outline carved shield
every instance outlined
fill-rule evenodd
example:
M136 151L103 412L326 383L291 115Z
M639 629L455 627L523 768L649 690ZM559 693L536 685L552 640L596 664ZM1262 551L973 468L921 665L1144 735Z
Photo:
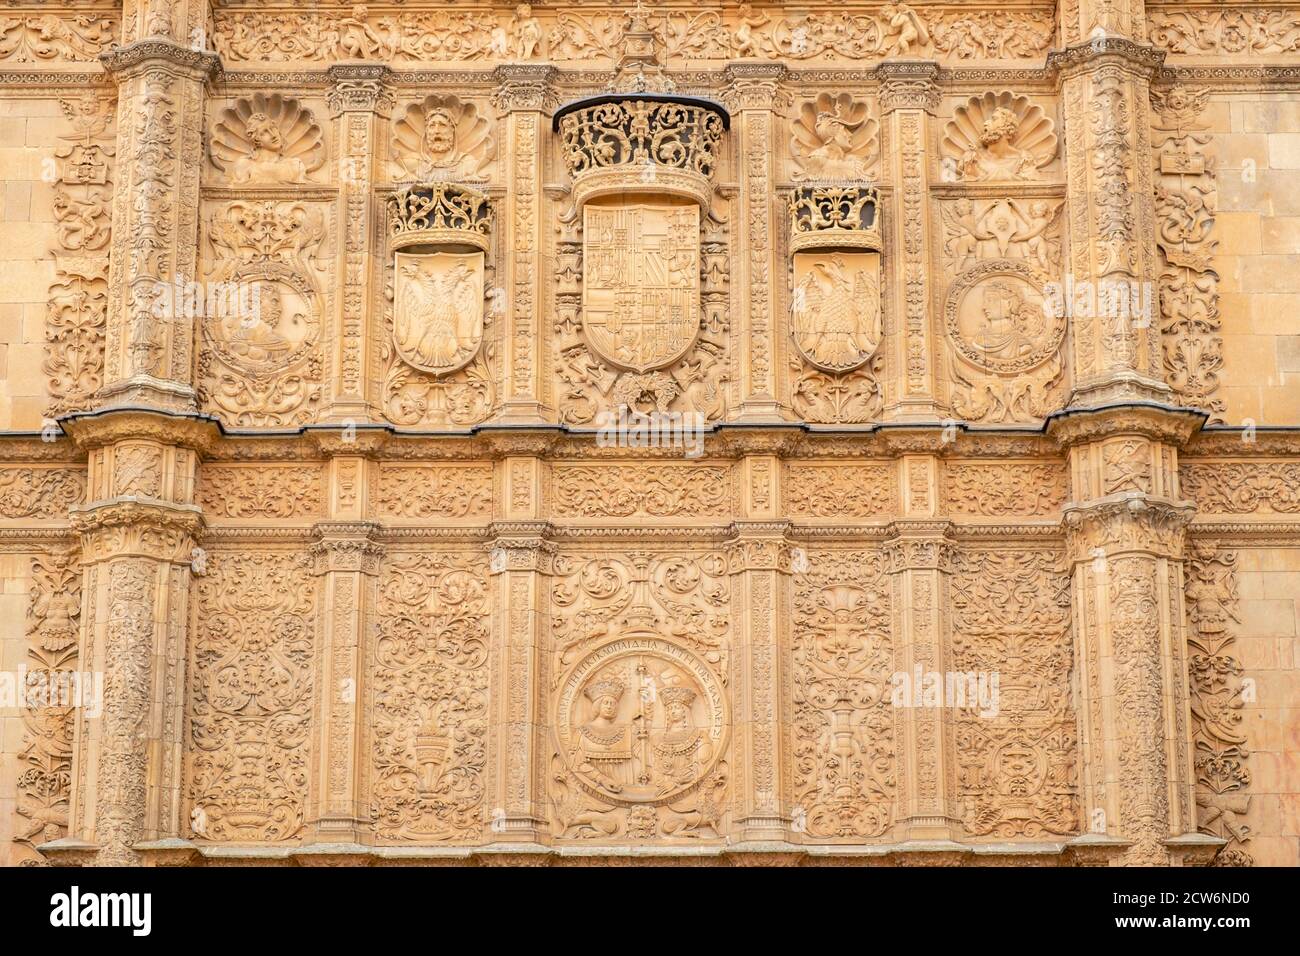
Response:
M583 325L589 344L599 357L619 368L641 372L669 365L685 354L695 340L700 321L699 260L699 209L693 205L629 205L584 207Z
M462 254L445 252L414 254L398 252L396 256L393 339L396 350L403 360L419 370L437 375L452 372L466 365L477 352L483 336L484 316L484 255L480 252Z
M882 331L878 253L818 252L796 254L795 259L791 319L792 333L796 347L810 364L827 371L839 373L855 369L869 360L879 347Z

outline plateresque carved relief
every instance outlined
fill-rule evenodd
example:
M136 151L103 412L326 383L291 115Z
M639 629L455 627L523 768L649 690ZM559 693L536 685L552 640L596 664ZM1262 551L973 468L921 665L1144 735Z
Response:
M1041 108L1024 96L1004 91L970 98L966 104L957 108L945 129L940 146L943 178L950 181L976 182L993 181L1034 181L1042 178L1040 170L1055 158L1057 142L1054 123Z
M803 103L791 125L792 133L790 148L794 163L794 180L835 181L868 179L879 152L878 123L870 114L869 106L846 93L837 94L821 93L814 100Z
M891 676L895 669L891 627L892 599L882 551L822 551L808 553L808 572L795 575L792 644L793 712L789 743L793 771L791 800L809 838L829 841L881 836L890 826L896 813L897 775L894 720L897 712L891 704Z
M394 127L392 179L422 182L434 181L477 182L487 179L487 170L495 155L495 144L490 121L481 113L479 105L450 94L432 94L419 103L410 105L400 113Z
M277 94L256 93L251 97L242 98L222 111L212 133L210 154L214 165L236 185L257 185L307 182L310 174L323 165L325 156L321 129L310 112L295 99Z
M384 840L475 840L484 821L490 617L485 556L450 553L395 553L385 561L380 574L378 621L368 678L373 727L371 806L376 836Z
M213 256L207 263L204 301L190 303L201 318L203 345L199 362L200 396L233 425L270 427L302 424L310 419L323 394L321 332L326 313L327 272L321 261L327 221L323 206L311 203L267 200L233 202L214 209L207 220L206 237Z
M304 822L313 693L316 587L305 552L212 552L195 587L198 624L190 659L190 749L187 753L188 806L202 822L197 838L238 843L288 840L298 836Z
M729 649L729 588L725 562L719 555L634 552L627 556L562 554L556 557L550 674L553 701L552 820L556 837L578 839L718 839L724 832L729 770L726 757L730 722L730 700L727 688Z

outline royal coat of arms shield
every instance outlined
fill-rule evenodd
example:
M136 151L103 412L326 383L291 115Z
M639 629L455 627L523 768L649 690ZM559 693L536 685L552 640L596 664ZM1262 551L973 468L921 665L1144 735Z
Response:
M482 252L464 253L441 252L414 254L397 252L394 297L394 345L402 359L419 370L436 375L452 372L466 365L477 352L483 336L484 318L484 256Z
M628 204L584 207L583 324L589 344L600 357L615 366L640 373L671 364L685 354L695 340L700 321L699 210L695 205Z

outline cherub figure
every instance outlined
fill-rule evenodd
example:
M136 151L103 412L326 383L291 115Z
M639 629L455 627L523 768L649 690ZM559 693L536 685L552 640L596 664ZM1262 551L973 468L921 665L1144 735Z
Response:
M928 31L915 12L905 4L886 3L881 9L881 16L887 20L887 28L881 47L899 55L906 55L911 49L913 45L922 46L930 42Z
M759 41L753 34L754 29L761 27L770 22L771 16L765 12L755 12L751 3L742 3L739 8L739 22L733 37L736 57L761 56L761 51Z

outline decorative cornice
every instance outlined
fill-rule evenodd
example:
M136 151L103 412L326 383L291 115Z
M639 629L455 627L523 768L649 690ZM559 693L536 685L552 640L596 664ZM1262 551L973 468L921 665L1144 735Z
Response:
M193 559L193 549L204 528L204 520L198 506L173 504L150 499L123 497L69 509L72 528L81 534L83 561L93 563L123 556L139 556L161 561L188 562Z
M734 112L745 110L774 110L786 108L792 101L791 94L782 86L791 73L783 64L775 62L759 63L732 63L723 69L720 80L724 85L722 99L728 109Z
M1085 409L1070 409L1051 415L1046 424L1046 431L1051 438L1063 447L1124 434L1142 435L1156 441L1171 443L1178 447L1184 446L1206 421L1206 414L1198 410L1169 405L1126 403Z
M385 115L391 112L395 104L393 89L393 71L384 63L358 61L332 64L326 72L332 86L326 94L327 107L334 116L350 112L369 112Z
M216 52L195 49L162 38L149 38L124 46L117 46L100 54L98 58L106 71L116 76L128 74L143 64L154 64L160 61L183 69L203 79L217 78L223 70L220 57Z
M550 115L558 108L559 100L553 85L559 71L553 66L538 64L504 64L496 68L491 75L497 87L492 95L493 104L504 113L515 111L535 111Z
M1048 70L1064 80L1102 65L1115 64L1149 79L1153 78L1162 67L1166 56L1165 52L1150 45L1119 36L1098 36L1086 42L1051 51L1048 55L1046 65Z
M127 440L144 440L189 448L204 454L220 440L220 425L214 417L203 415L174 415L147 409L115 408L97 412L74 413L59 420L64 430L82 451L103 447Z
M878 96L881 112L886 113L899 109L921 109L934 114L939 102L939 90L938 86L939 66L936 61L924 60L899 59L883 61L876 69L879 86Z
M317 574L338 571L358 571L372 575L378 572L379 564L386 550L375 540L381 530L378 524L372 522L324 521L313 525L312 535L317 539L309 549Z

